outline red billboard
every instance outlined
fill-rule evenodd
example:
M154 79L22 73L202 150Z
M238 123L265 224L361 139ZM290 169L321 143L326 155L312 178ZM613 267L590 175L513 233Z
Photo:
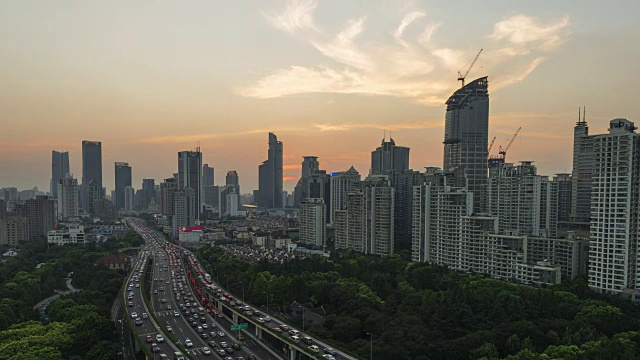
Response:
M195 226L191 227L181 227L179 228L179 232L186 232L199 231L203 231L203 226Z

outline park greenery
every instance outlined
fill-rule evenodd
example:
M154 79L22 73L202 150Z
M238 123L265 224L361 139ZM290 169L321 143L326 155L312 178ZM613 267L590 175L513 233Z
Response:
M562 286L536 288L495 280L480 274L467 274L451 271L443 266L409 262L396 255L389 258L382 258L353 254L344 257L299 259L277 264L267 262L247 263L234 258L215 247L206 247L198 251L198 256L209 273L236 294L240 294L244 285L246 300L260 306L265 305L268 293L270 308L286 306L295 301L323 307L328 313L323 324L305 324L308 333L362 358L369 358L371 333L373 337L373 357L377 359L567 359L640 359L640 309L629 301L590 292L583 278L565 282Z
M119 336L110 318L111 308L121 286L123 278L123 272L109 270L103 266L97 266L93 263L101 257L115 253L120 248L138 246L143 243L132 231L118 238L106 242L47 247L46 241L32 241L22 244L18 255L0 264L0 359L119 359L118 346ZM42 300L55 294L55 290L66 290L65 276L73 272L72 284L81 291L64 296L50 304L47 310L47 319L41 319L39 312L32 307Z

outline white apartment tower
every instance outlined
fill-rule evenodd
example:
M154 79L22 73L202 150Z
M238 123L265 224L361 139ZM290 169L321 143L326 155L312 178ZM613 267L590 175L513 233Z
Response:
M60 179L57 185L57 200L58 220L79 216L79 189L77 180L69 175L64 178Z
M326 243L326 206L322 198L308 198L303 200L300 206L300 240L302 243L316 247L325 247Z
M131 211L135 209L135 189L131 186L126 186L124 189L124 209L127 211Z
M335 224L335 211L346 209L346 194L354 190L354 185L361 180L360 175L352 165L347 171L332 173L330 179L330 192L331 196L330 207L330 223Z
M613 293L628 292L635 293L640 286L640 256L638 250L640 231L640 134L636 133L634 123L625 119L615 119L610 121L609 134L593 135L593 166L591 198L591 223L590 232L591 236L588 286L596 291Z

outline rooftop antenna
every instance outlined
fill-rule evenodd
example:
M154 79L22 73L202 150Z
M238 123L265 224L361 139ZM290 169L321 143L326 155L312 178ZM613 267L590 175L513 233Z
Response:
M586 123L586 106L583 106L583 122Z

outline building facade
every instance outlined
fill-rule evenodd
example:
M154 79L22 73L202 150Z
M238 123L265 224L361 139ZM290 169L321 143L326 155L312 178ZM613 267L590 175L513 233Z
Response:
M192 189L194 193L195 209L195 219L199 219L200 214L202 210L202 199L203 195L201 179L202 181L202 154L198 147L195 151L183 151L178 153L178 189L181 190L188 188Z
M128 163L124 162L115 162L115 196L114 203L117 209L125 209L125 187L132 187L132 170Z
M277 140L276 134L269 133L269 140L268 159L259 166L259 187L257 203L259 207L270 208L282 208L283 174L283 143Z
M408 147L396 146L395 142L392 137L389 140L383 139L380 147L376 148L371 154L371 167L370 174L387 174L392 171L403 171L409 169L409 154L410 150Z
M326 206L323 198L308 198L303 201L300 207L299 227L300 229L299 238L302 243L316 247L326 247Z
M355 189L355 185L361 180L361 176L352 165L348 171L331 173L330 176L330 191L331 199L330 203L329 222L335 225L335 211L346 209L346 195Z
M58 219L66 219L79 216L79 188L77 180L69 175L66 177L60 180L57 189L57 211Z
M50 187L50 192L53 197L57 199L57 187L61 180L67 177L67 175L70 175L69 158L68 152L60 152L53 150L52 153L52 173Z
M463 170L467 179L467 187L474 197L474 212L479 213L485 211L485 199L487 188L488 136L489 103L488 82L487 77L482 77L467 84L455 92L446 102L447 107L445 121L444 146L444 159L443 170L452 171L458 168Z

